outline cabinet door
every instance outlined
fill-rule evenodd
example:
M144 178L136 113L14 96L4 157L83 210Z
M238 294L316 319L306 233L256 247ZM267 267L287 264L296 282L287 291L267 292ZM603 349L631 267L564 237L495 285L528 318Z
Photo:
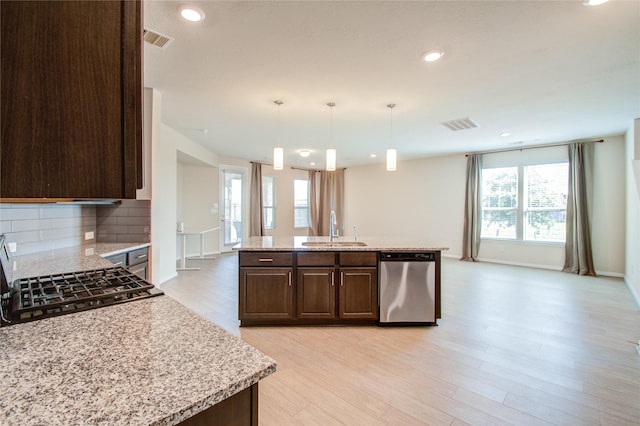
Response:
M377 268L340 268L339 310L340 319L378 319Z
M335 268L303 268L299 267L297 270L296 291L297 299L297 317L300 319L305 318L307 319L320 318L324 319L329 318L331 319L336 317L335 306L336 295L335 286Z
M271 268L241 268L239 276L240 280L239 293L239 320L254 320L258 319L271 320L293 319L293 313L292 268L284 268L275 267Z
M12 1L2 3L1 24L1 124L2 128L0 192L4 198L134 198L141 175L142 118L141 5L140 1Z

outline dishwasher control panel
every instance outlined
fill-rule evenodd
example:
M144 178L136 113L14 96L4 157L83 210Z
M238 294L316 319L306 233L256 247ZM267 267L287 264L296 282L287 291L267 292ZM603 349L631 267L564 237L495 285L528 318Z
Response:
M436 261L436 252L382 252L380 261L401 261L405 262L410 261Z

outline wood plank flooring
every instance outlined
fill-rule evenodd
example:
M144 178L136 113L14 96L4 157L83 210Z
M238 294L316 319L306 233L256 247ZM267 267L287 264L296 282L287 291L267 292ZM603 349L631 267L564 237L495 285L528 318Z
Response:
M372 327L240 327L237 318L237 253L220 255L216 260L188 261L201 267L201 271L185 271L160 287L168 295L274 358L278 364L277 372L259 383L259 413L261 425L529 425L640 425L640 358L634 345L640 338L640 313L623 281L618 279L581 277L559 272L443 259L442 276L442 318L437 327L386 328Z

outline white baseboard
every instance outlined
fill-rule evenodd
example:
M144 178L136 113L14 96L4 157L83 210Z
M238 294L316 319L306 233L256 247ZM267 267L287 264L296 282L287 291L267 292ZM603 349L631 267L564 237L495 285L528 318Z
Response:
M624 281L632 296L635 302L639 309L640 309L640 295L637 294L635 290L632 286L627 280L625 276L624 278ZM639 340L639 344L640 346L640 342Z
M609 277L620 278L624 279L625 276L624 273L611 272L605 271L596 271L596 273L598 276Z
M478 261L482 262L508 265L513 266L526 267L538 269L544 269L548 270L561 271L562 269L561 267L557 267L549 265L541 264L537 264L522 262L517 262L507 261L495 259L482 258L478 258Z
M441 252L441 257L457 259L459 260L462 256L461 254L456 254Z
M164 280L160 283L153 283L156 287L161 288L162 285L167 282L177 277L178 275L176 271L174 274Z

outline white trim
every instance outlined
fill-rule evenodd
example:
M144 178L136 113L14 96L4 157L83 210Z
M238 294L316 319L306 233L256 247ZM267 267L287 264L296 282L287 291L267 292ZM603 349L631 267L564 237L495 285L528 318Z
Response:
M484 262L497 264L501 264L513 266L528 267L538 269L544 269L548 270L561 271L562 269L561 267L557 267L548 265L540 264L535 264L520 262L514 262L495 259L479 258L478 259L479 262Z
M640 309L640 295L636 293L629 281L627 281L627 277L625 275L624 277L624 281L632 296L638 308ZM640 346L640 339L638 343Z
M163 281L159 283L154 283L155 286L159 288L161 288L162 285L175 278L178 277L178 273L176 271L175 273L167 278Z

